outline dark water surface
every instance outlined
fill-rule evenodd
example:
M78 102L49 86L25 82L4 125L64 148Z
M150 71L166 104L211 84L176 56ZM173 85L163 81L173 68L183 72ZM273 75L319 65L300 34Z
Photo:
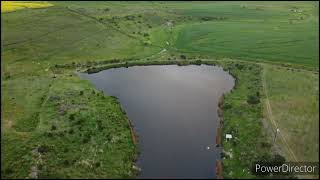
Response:
M107 95L118 97L122 107L126 112L128 117L134 126L134 129L138 136L139 146L141 153L138 159L137 165L143 169L139 178L215 178L215 164L218 157L218 150L215 146L216 129L219 123L217 112L218 102L223 93L231 90L234 85L234 81L233 77L219 67L203 65L199 66L193 65L187 66L165 65L159 66L139 66L124 68L111 69L92 74L79 74L84 79L88 79L95 85L97 89L102 90Z

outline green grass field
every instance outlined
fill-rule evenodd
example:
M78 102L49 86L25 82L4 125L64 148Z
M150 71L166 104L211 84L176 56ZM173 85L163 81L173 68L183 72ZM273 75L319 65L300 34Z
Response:
M138 150L132 142L128 120L115 99L99 92L89 83L78 78L74 71L90 69L96 71L101 69L139 64L169 64L174 63L185 64L200 59L222 66L236 76L238 84L234 90L224 98L224 133L237 132L237 141L223 143L225 151L233 157L224 159L224 177L236 178L254 177L248 170L250 162L279 153L289 160L294 160L287 147L291 147L299 161L319 160L319 128L319 95L318 73L319 67L319 4L314 2L143 2L66 2L52 2L53 6L34 9L25 8L10 12L1 12L1 178L130 178L137 174L133 166ZM279 138L274 146L269 142L274 130L268 111L263 112L266 98L268 98L273 119L279 126L288 146ZM258 93L261 103L248 105L248 97ZM184 55L188 58L182 61L180 55ZM262 89L265 82L266 92ZM263 128L263 121L268 128Z
M189 25L185 25L179 33L177 38L176 45L179 49L189 51L194 53L201 52L217 57L225 57L242 59L247 60L251 60L274 61L282 63L292 63L313 66L318 65L317 57L318 46L317 25L309 22L299 22L292 25L288 23L270 22L235 22L216 22L201 24Z
M267 91L273 117L267 117L274 119L278 127L281 131L281 133L287 143L283 141L281 137L277 139L278 146L284 146L283 153L292 161L319 161L319 143L318 145L319 138L318 134L319 130L319 83L318 78L319 74L307 71L290 69L266 65L265 68L265 78L267 86ZM288 148L292 150L293 154L289 152ZM275 126L271 126L275 131Z
M185 9L178 9L178 13L188 16L197 17L200 19L206 17L213 18L214 20L208 21L185 23L176 27L170 32L174 47L182 52L194 54L205 54L211 57L222 58L234 58L246 60L263 61L270 61L280 63L289 63L315 67L319 65L319 56L318 49L319 39L318 34L319 30L318 11L314 2L293 2L289 4L281 2L257 3L253 2L236 2L232 3L224 2L218 2L216 3L204 4L188 7ZM294 7L299 7L296 13Z

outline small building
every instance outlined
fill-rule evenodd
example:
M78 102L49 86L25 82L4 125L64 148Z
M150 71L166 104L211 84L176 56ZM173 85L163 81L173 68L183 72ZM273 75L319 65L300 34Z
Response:
M232 135L230 134L226 134L226 139L227 141L231 139L232 139Z

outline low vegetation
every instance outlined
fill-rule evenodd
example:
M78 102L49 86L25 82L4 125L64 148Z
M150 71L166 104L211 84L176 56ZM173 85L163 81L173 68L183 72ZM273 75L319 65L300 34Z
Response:
M219 113L222 119L223 129L223 137L227 134L233 134L233 139L229 141L223 138L223 146L224 150L222 154L224 165L223 177L228 178L251 178L260 177L251 172L252 162L264 161L264 162L283 159L283 162L287 160L277 152L272 150L272 146L270 138L266 137L270 134L263 130L263 105L261 102L262 85L261 78L262 68L260 65L236 62L232 61L199 60L179 61L138 61L131 63L113 64L97 68L95 67L85 70L89 73L93 73L112 68L146 65L157 65L176 64L180 66L191 65L191 64L198 65L204 64L209 65L215 65L222 66L227 71L233 75L236 81L236 85L232 91L224 95L223 101L219 102L222 109ZM291 178L295 176L290 175L280 176L283 178ZM273 176L271 173L269 176Z
M59 77L50 83L46 93L39 103L38 112L35 112L36 116L30 116L14 122L12 127L6 126L5 133L2 134L1 139L2 164L1 175L4 178L22 178L26 177L41 178L125 178L134 177L137 172L134 168L134 164L137 154L137 150L135 144L133 144L128 120L121 110L120 106L115 98L106 96L102 93L93 89L91 85L84 81L74 76ZM8 121L9 116L3 116L4 121Z
M317 162L319 159L319 144L315 142L319 142L319 80L319 72L308 71L301 69L294 69L268 65L264 65L265 73L266 89L270 105L270 112L267 111L267 107L265 107L265 111L268 121L268 128L271 132L275 132L278 127L280 130L280 134L276 141L277 148L280 153L285 156L291 161L300 161Z
M252 64L252 65L235 63L229 63L226 67L230 73L236 77L236 84L233 90L229 93L225 94L222 107L223 111L223 130L224 134L223 139L223 143L224 151L223 155L224 159L224 177L229 178L253 178L254 176L251 171L252 162L269 159L272 155L270 150L271 146L267 140L266 142L266 136L263 132L262 120L263 116L262 111L262 105L259 100L259 96L251 94L254 92L261 92L261 66ZM230 141L226 141L225 134L230 134L234 137Z

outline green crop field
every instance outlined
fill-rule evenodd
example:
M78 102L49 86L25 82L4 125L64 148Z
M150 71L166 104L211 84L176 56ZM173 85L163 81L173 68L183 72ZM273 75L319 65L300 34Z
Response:
M236 133L235 141L223 142L223 176L231 178L256 178L249 170L252 161L264 159L269 160L279 154L289 161L319 161L319 34L319 3L311 1L301 2L213 2L128 2L88 1L70 2L66 1L29 4L30 7L1 1L1 18L1 178L134 178L138 172L134 162L140 150L133 141L129 121L116 99L96 90L89 82L82 80L77 76L76 71L94 72L114 67L155 64L176 64L183 65L204 63L218 65L229 71L238 81L233 91L225 95L222 106L224 123L223 133ZM280 135L275 144L271 141L276 128L280 128Z
M316 23L305 22L301 22L291 25L289 23L269 22L259 21L261 22L234 22L216 22L192 25L186 25L180 30L177 38L176 45L179 49L192 52L203 52L203 53L218 57L226 57L250 60L274 61L278 62L300 64L312 66L317 65L318 37L317 32L318 32Z

